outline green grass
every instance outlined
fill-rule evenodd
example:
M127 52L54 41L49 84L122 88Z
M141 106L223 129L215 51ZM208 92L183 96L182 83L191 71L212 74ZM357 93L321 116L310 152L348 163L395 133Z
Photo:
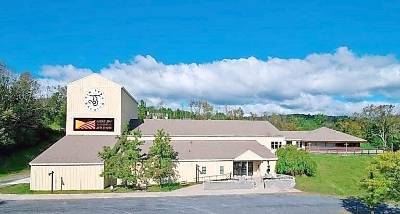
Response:
M153 185L148 187L147 190L149 192L166 192L176 190L185 187L190 186L189 184L185 185L183 185L179 183L173 183L169 184L164 184L160 187L159 185Z
M312 157L317 163L317 173L315 177L296 176L296 188L302 191L332 195L347 196L356 196L361 194L362 190L360 187L360 180L366 176L367 176L367 172L366 168L372 159L372 156L351 155L345 156L338 155L320 154L319 155L313 154Z
M0 193L5 194L49 194L52 192L50 191L31 191L29 185L30 184L14 184L16 185L12 185L1 187L0 188ZM65 190L61 191L59 190L53 192L53 194L77 194L100 193L112 193L110 192L118 193L122 193L135 192L139 190L135 189L127 188L121 186L116 186L112 192L109 188L102 190ZM186 185L182 185L178 183L174 183L170 184L166 184L161 187L158 185L153 185L148 187L147 191L150 192L166 192L171 191L185 187L190 186L190 184Z
M29 162L37 156L60 138L62 134L58 133L52 133L49 139L43 141L34 146L27 147L27 148L20 149L6 156L0 157L0 178L3 177L8 176L19 173L29 171Z
M29 189L29 184L15 184L17 185L12 185L8 186L0 187L0 193L5 194L29 194L33 192Z

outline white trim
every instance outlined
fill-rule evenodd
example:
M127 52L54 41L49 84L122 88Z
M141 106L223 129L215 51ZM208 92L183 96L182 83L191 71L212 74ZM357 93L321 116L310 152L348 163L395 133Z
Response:
M83 165L104 165L104 163L29 163L30 166L67 166L72 165L70 166Z
M284 138L284 136L274 135L171 135L170 133L170 137L280 137ZM143 134L142 137L154 137L154 135L147 135ZM128 135L128 137L132 137L134 135Z
M223 161L235 161L235 159L186 159L182 160L182 159L180 160L175 160L175 162L206 162ZM276 161L279 159L277 158L264 158L263 161Z

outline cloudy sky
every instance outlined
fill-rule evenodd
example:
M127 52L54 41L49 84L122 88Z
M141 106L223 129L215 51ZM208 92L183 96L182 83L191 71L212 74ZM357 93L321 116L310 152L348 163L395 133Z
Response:
M42 67L40 75L41 81L44 85L64 85L69 82L94 72L98 72L106 77L123 85L137 98L146 100L149 104L169 106L177 108L186 107L191 98L207 100L221 108L225 106L243 106L246 112L309 113L324 113L332 115L348 114L358 111L367 104L384 103L397 103L400 96L400 63L393 55L357 55L346 47L340 47L331 53L313 53L303 58L291 58L287 59L272 57L265 59L259 59L254 57L219 60L207 63L191 63L165 64L149 55L145 56L138 55L131 60L126 62L116 61L98 71L94 71L87 68L79 68L72 65L47 65Z
M93 0L49 1L13 0L2 3L0 7L0 61L5 62L10 69L17 73L29 71L45 85L61 85L94 72L99 73L123 85L137 98L146 100L149 104L185 108L191 99L206 99L222 109L226 106L242 106L246 112L309 113L324 113L332 115L342 115L358 111L367 104L389 103L396 104L400 102L400 65L399 61L400 51L400 2L396 0L379 1L343 0L326 2L321 0L297 1L222 0L218 1L156 1Z

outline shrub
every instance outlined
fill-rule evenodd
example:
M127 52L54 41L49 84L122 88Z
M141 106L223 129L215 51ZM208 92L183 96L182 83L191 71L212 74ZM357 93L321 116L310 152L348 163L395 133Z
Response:
M277 150L278 161L276 169L277 173L282 174L293 175L291 176L302 175L313 176L316 172L316 163L310 156L307 152L303 150L299 150L294 146L286 146Z

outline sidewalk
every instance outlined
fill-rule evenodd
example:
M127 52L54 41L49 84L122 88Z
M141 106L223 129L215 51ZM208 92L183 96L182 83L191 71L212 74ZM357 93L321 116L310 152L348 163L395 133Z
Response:
M273 189L247 189L225 190L203 190L202 184L199 184L173 191L169 192L145 192L119 193L100 193L78 194L16 194L0 194L0 201L3 200L55 200L78 199L88 199L111 198L124 198L147 197L185 197L196 196L219 195L234 195L257 194L263 194L286 193L298 193L301 191L294 189L283 190Z
M25 183L30 183L30 177L28 176L29 177L21 178L12 179L1 181L0 182L0 187L10 185Z
M29 171L24 170L24 171L17 173L8 175L0 178L0 186L8 185L12 184L25 183L29 183L29 179L30 175Z

